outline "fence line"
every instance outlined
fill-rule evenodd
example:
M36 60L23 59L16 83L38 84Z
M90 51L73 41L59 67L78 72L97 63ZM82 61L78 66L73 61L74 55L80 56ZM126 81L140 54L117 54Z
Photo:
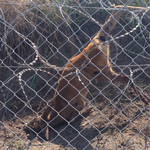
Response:
M119 2L115 5L113 0L107 2L95 0L68 0L70 1L63 0L59 1L55 0L31 1L10 1L0 1L0 34L0 55L1 59L0 64L0 128L0 149L86 149L149 149L150 135L149 105L144 104L144 98L149 100L150 80L150 68L149 35L150 31L149 18L150 3L146 0L138 1ZM101 69L92 62L102 53L110 61L114 70L120 74L127 75L128 80L125 85L120 82L115 84L114 82L118 77L110 78L103 72L111 65L108 63ZM113 11L118 11L123 10L125 14L121 19L113 30L112 36L108 34L109 32L103 28L106 17L110 16ZM96 43L93 39L93 43L102 50L92 57L93 48L86 53L82 50L89 44L100 29L110 38L106 40L97 39L102 42ZM80 53L86 59L78 65L73 63L75 56ZM104 77L108 82L99 81L96 77L100 75ZM94 75L84 70L93 68L100 71L93 71ZM110 45L110 56L105 52L105 48ZM130 10L127 5L135 6L138 10ZM62 122L62 119L66 123L58 125L55 129L56 122ZM56 102L57 97L64 100ZM117 5L118 3L123 4L123 8ZM78 101L83 98L85 101ZM114 19L116 14L110 19ZM74 81L80 83L71 83ZM60 111L58 107L62 107ZM127 12L129 16L126 16ZM85 93L88 93L87 97Z

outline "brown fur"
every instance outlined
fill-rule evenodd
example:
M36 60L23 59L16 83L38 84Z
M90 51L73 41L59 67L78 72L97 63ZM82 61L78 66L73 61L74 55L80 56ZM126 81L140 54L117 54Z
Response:
M86 103L85 98L88 92L85 86L87 86L89 82L89 79L93 79L93 78L101 80L116 82L117 81L127 83L129 80L129 78L125 76L120 75L113 71L109 60L109 46L101 43L104 43L107 39L111 31L114 27L116 24L116 20L119 20L120 16L125 12L123 11L114 11L113 13L108 20L103 26L100 31L92 40L89 44L81 53L69 60L64 69L59 80L54 97L54 107L53 109L49 106L45 109L41 115L28 124L28 126L38 132L42 130L46 125L47 121L50 127L54 127L65 121L65 120L70 121L75 117L78 115L78 111L81 111L86 105ZM76 73L69 75L69 74L78 70L76 69L80 67L80 71L79 75L75 74ZM148 102L144 95L141 95L141 99L147 104L148 104ZM131 85L135 91L139 92L139 89L135 89L134 85L132 83ZM78 76L81 80L84 84L84 85L80 82ZM74 68L70 70L66 68Z

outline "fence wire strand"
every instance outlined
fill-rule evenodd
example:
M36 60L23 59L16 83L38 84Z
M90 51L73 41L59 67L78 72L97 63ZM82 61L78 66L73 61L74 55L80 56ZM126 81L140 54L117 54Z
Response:
M149 105L144 104L143 97L149 100L150 96L150 27L149 20L150 2L146 0L136 1L135 0L126 2L109 0L108 1L96 0L41 0L43 1L35 0L6 0L0 1L0 105L0 149L51 149L82 150L94 149L98 150L131 149L150 149L150 116ZM123 11L130 16L122 16L112 31L112 36L107 30L103 29L105 21L110 17L113 11L119 12ZM104 63L101 59L99 66L93 62L101 53L109 63L102 68L100 66ZM112 79L107 76L104 72L111 66L118 74ZM105 40L97 39L102 42L97 43L92 39L102 32L109 38ZM123 78L128 77L125 85L123 82L115 82L118 78L118 76ZM86 52L86 47L90 42L96 46ZM83 56L84 62L79 58L78 62L75 61L79 53ZM91 52L95 50L96 47L101 50L93 56ZM129 10L129 5L139 9ZM110 21L114 19L116 14L114 13ZM103 51L109 48L109 54ZM115 6L119 6L123 4L122 8ZM138 8L143 6L143 10ZM38 131L39 127L42 130ZM104 79L98 78L99 76Z

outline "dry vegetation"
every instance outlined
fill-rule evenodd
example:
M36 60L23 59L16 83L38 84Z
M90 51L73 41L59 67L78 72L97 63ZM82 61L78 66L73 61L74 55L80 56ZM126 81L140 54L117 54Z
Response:
M24 1L23 5L18 5L17 1L12 4L5 1L0 1L0 7L4 13L4 18L0 18L0 35L6 43L0 45L0 61L1 65L0 72L0 83L1 87L0 96L0 149L9 149L13 150L20 149L35 149L37 150L44 149L48 150L53 149L57 150L62 149L70 150L77 149L84 149L88 150L95 149L113 150L118 149L122 149L126 150L133 149L150 149L150 126L149 119L150 115L149 106L145 107L138 97L135 96L129 88L122 97L118 97L120 91L117 87L123 89L125 86L118 83L116 87L103 82L97 81L92 81L92 85L90 85L90 94L87 98L94 107L86 117L82 117L70 125L64 123L50 132L50 137L49 141L43 141L41 137L34 134L26 135L23 129L24 123L30 122L36 115L40 113L48 101L52 101L54 92L57 85L57 79L47 73L41 72L35 73L34 71L28 72L23 75L23 80L27 83L23 85L32 106L32 109L26 105L27 100L22 91L18 82L18 78L13 76L23 69L24 66L14 62L14 60L20 63L30 63L35 57L34 49L12 30L8 25L11 25L16 30L33 41L38 47L39 53L48 60L49 63L59 66L64 66L67 60L79 52L79 50L86 46L90 39L100 28L97 24L88 19L77 11L75 11L66 7L63 11L67 20L63 18L58 7L41 4L45 3L54 4L50 1L37 1L37 7ZM118 65L126 65L123 67L113 67L119 73L123 68L125 73L129 74L128 64L135 65L149 64L150 60L149 35L150 30L149 17L145 16L142 23L145 28L144 34L145 40L139 29L130 35L116 41L123 47L124 51L111 42L111 55L112 61ZM140 71L134 74L134 80L139 87L143 89L143 92L150 97L150 68L146 66L141 66L144 71ZM94 13L95 9L86 9L98 22L103 23L110 14L102 9ZM122 29L121 25L125 26L127 22L130 22L130 17L126 13L120 21L120 25L116 26L112 34L114 36ZM54 70L46 68L40 61L37 61L32 68L37 67L43 68L57 76L60 74ZM128 31L135 27L136 21L132 21L125 29ZM68 5L79 6L76 2L68 1ZM132 69L138 68L136 66L132 67ZM120 35L126 32L123 30ZM94 5L98 7L99 3ZM97 90L100 89L101 93ZM67 19L67 13L69 16Z

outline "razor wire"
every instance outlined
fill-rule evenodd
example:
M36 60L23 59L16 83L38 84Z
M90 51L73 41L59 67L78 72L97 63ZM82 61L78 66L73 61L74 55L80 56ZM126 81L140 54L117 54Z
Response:
M21 37L26 41L30 41L29 42L30 45L31 43L31 47L35 50L36 55L34 60L27 65L32 66L38 59L38 57L41 61L42 62L48 66L48 67L53 68L57 70L64 70L64 68L57 67L54 65L52 65L43 60L43 59L40 55L37 49L37 48L33 42L28 38L23 35L17 31L12 27L9 25L5 25L8 24L5 19L3 13L2 8L1 10L2 16L4 23L4 29L5 37L8 31L6 31L6 27L8 27L8 29L10 29L14 31ZM102 45L108 43L108 42L110 43L113 39L113 41L119 39L119 38L123 38L124 36L128 35L136 30L140 25L140 21L138 17L138 16L135 15L133 11L132 13L131 11L129 12L135 17L138 22L138 23L135 28L134 28L128 32L124 33L126 34L121 35L118 37L112 38L108 41L105 41L105 43L101 43ZM26 71L30 71L32 69L25 69L19 73L19 81L21 81L21 77ZM65 0L61 6L59 6L59 9L63 18L64 18L64 20L67 20L66 19L63 14L62 7L64 6ZM6 47L6 49L7 53L13 61L19 65L26 65L26 63L22 64L19 63L14 60L11 56L7 49ZM23 91L24 95L25 93L26 98L27 99L28 99L27 96L24 91L22 86L21 83L22 82L19 82ZM94 22L99 24L96 20L92 18L92 22L93 20ZM6 44L6 40L1 39L2 42ZM146 9L146 10L142 17L144 16L149 9ZM66 22L71 30L72 31L73 31L69 24L65 21ZM86 17L91 18L90 16L85 14L85 15ZM80 10L79 12L83 14L84 14ZM78 77L79 79L79 81L81 81L80 77ZM22 17L26 20L25 16ZM79 41L78 37L76 35L76 37L78 40ZM117 8L113 9L113 10L117 10L115 9ZM27 42L25 43L29 44ZM41 71L40 68L39 71ZM49 71L48 74L50 74ZM82 82L81 82L82 84L84 83ZM113 4L112 6L114 7ZM22 13L21 15L23 15ZM38 70L37 68L36 70ZM78 71L77 69L76 71Z
M29 42L31 42L32 45L35 50L35 52L37 53L37 50L35 48L37 47L34 45L34 43L31 42L32 41L22 35L16 31L15 31L16 33L25 39L29 40ZM125 36L125 35L127 35L133 32L132 32L137 29L137 27L139 27L139 21L138 21L138 25L134 29L129 32L123 35L121 35L121 36L117 37L115 39L118 39ZM26 71L29 71L30 69L26 69L26 70L22 71L19 73L19 82L21 79L20 77L21 77L21 75ZM33 60L33 62L29 63L29 65L33 65L36 61L37 60L38 54L36 55L35 60ZM63 16L62 11L60 6L60 10L63 17L63 18L65 17ZM92 18L92 20L95 20ZM5 24L5 27L6 27L6 24ZM57 69L57 68L54 68ZM82 82L81 83L83 84ZM40 71L42 71L40 70ZM79 79L81 79L79 78ZM64 1L65 2L65 1ZM90 3L91 3L91 2ZM146 12L145 12L146 13ZM135 15L134 16L135 16ZM137 18L137 17L136 17ZM139 20L139 19L138 19ZM10 27L9 27L10 28ZM108 42L108 41L107 41ZM102 43L103 44L103 43ZM11 56L10 56L11 57ZM12 58L11 58L12 59ZM15 61L15 60L14 60ZM80 80L81 81L81 80Z
M10 25L7 23L4 17L2 9L1 10L2 15L2 19L1 23L5 22L4 23L4 33L5 33L4 37L8 37L6 35L8 31L6 31L6 26L9 29L13 30L15 32L26 41L28 41L29 41L29 46L31 43L31 46L34 50L36 54L36 55L35 59L31 62L28 64L32 66L37 60L39 56L39 59L49 67L55 68L57 70L61 70L63 69L55 66L56 65L51 65L46 62L43 57L41 57L39 53L35 44L28 38L23 35L17 31ZM130 12L137 21L138 23L133 29L128 32L127 32L124 34L113 38L112 36L110 40L103 42L105 43L101 43L102 45L118 39L123 38L123 37L132 33L133 33L139 26L141 31L140 23L141 25L141 22L137 15L136 16L134 12L127 10L123 10L126 11ZM66 19L63 14L62 7L65 7L63 3L60 7L59 5L59 9L60 11L62 16L67 24L71 30L72 31L73 31L71 27L67 22ZM97 24L99 24L96 20L89 15L89 14L87 15L79 10L77 11L82 14L83 15L84 15L88 18L92 19L92 21L93 21ZM15 61L11 56L7 49L7 48L6 46L6 50L11 59L17 64L20 65L24 65L22 64L21 64ZM107 8L105 7L102 9L113 10L119 10L118 8L109 8L111 7ZM3 43L7 44L5 40L6 39L1 39L2 43L1 47L5 44ZM141 18L142 19L145 14L146 14L149 9L148 7L145 12L143 14ZM27 20L29 22L24 15L24 13L21 13L21 14L25 20ZM76 8L70 7L68 7L72 9L77 10ZM80 43L82 45L78 38L75 33L75 35L76 37ZM27 11L25 12L31 11L31 9L30 9ZM112 6L114 7L114 5L110 5ZM65 3L65 2L66 1L62 2ZM39 5L38 7L40 7ZM26 43L28 44L27 42Z
M70 68L58 67L55 65L50 64L43 56L39 54L38 48L29 38L28 36L25 36L18 31L10 24L6 21L4 13L2 9L0 7L1 14L1 18L0 23L4 24L4 34L3 38L0 37L1 44L1 48L5 46L5 50L7 51L7 55L12 61L18 65L22 66L23 70L22 70L18 73L16 73L13 77L9 78L6 82L2 84L1 87L3 87L3 84L9 83L13 78L17 77L17 78L26 100L27 100L27 105L32 109L33 109L31 105L30 106L30 101L24 89L22 82L24 82L22 78L24 74L28 72L33 71L37 74L38 71L46 73L53 76L53 74L49 71L47 71L42 68L35 68L33 65L37 63L38 59L46 66L48 66L45 68L50 68L56 70L56 71L71 70L71 72L62 78L58 80L57 76L58 82L64 78L68 77L69 76L76 75L79 81L87 90L92 99L92 101L95 100L95 99L80 77L80 73L83 77L84 75L83 71L82 73L82 69L85 65L86 67L87 60L84 64L83 63L81 68L78 68L74 66ZM25 43L31 47L35 53L35 57L32 61L28 63L24 59L24 63L20 63L15 60L11 55L12 54L8 51L7 44L7 40L6 40L9 29L13 31L24 40ZM80 40L77 35L67 21L67 19L65 16L69 17L70 16L64 12L63 9L64 7L72 9L77 11L86 17L89 18L95 23L101 26L98 21L95 20L91 15L86 12L85 8L81 6L81 4L77 7L74 7L65 5L66 1L65 0L60 3L54 2L54 4L53 5L58 7L61 15L64 20L69 27L71 31L72 31L82 47L84 47L84 46ZM142 27L140 26L142 23L141 21L146 14L149 9L149 6L143 14L142 15L139 19L138 14L136 15L139 11L130 11L125 9L124 11L126 11L132 14L133 18L137 21L137 25L134 28L122 35L114 37L109 37L111 38L107 41L100 44L105 45L106 45L113 41L114 43L114 40L116 44L118 47L119 43L115 41L128 35L132 33L139 28L142 34L143 39L145 40L147 44L149 44L145 38L142 31ZM81 132L84 131L84 127L81 131L79 131L69 122L64 118L63 119L67 121L70 126L78 133L78 136L73 138L71 141L68 141L56 130L55 131L59 134L50 142L52 142L59 136L63 138L66 142L68 142L68 145L73 141L79 136L80 136L86 140L91 144L92 142L82 135ZM138 67L132 71L130 67L133 67L137 65L132 65L131 63L128 67L130 72L130 78L133 83L133 74L140 71L143 71L142 66L146 66L148 68L150 64L139 64L138 63ZM100 132L98 133L101 134L105 137L105 135L103 135L103 131L109 126L109 124L113 125L115 129L116 127L112 124L113 120L119 116L119 112L112 120L110 120L104 115L103 115L99 109L97 109L98 111L108 122L105 127L100 131L97 127L93 127ZM132 118L128 118L128 116L122 112L126 109L122 107L122 110L117 110L122 114L131 122L132 122L145 111L148 107L149 106L147 106L142 109L141 109L136 105L133 103L140 111L140 114L136 115ZM125 94L125 92L129 86L129 82L122 91L120 89L121 93L116 97L119 97L115 104L110 101L110 102L113 106L112 109L117 108L116 105ZM120 9L116 9L108 0L109 5L107 5L102 1L98 1L101 5L103 7L99 9L112 10L118 10ZM85 118L88 123L86 124L93 126L92 122L96 116L91 120L86 119L81 113L77 110L81 116ZM39 8L43 5L49 5L47 4L42 4L37 6L33 1L29 2L33 4L35 8ZM86 98L88 102L88 105L92 105L93 108L98 108L98 105L97 107L90 101ZM25 12L21 13L21 14L25 20L29 21L23 14L27 12L34 8L31 8ZM86 0L84 2L88 4L93 4L97 2L94 2ZM126 67L126 65L117 65L113 62L114 65L118 67ZM4 96L5 98L5 93L3 92L3 88L0 89ZM150 58L146 57L147 56L142 56L149 60L150 60ZM42 97L41 96L42 102L45 97L46 96ZM47 148L48 147L54 148L52 147L47 144ZM81 7L82 11L77 9L79 7L80 9ZM122 129L118 131L122 132L124 130ZM11 4L15 6L15 2ZM8 66L8 67L12 68L14 67L12 66ZM28 86L29 90L32 87ZM85 149L89 146L85 146L84 150ZM48 92L44 95L47 95L49 91L46 91ZM67 127L67 126L63 129L64 131ZM15 132L13 134L17 136ZM110 140L110 143L114 142ZM96 147L92 146L96 149L98 148ZM85 55L85 57L87 57L88 58L89 57ZM52 88L55 90L54 86ZM20 120L19 116L17 118ZM72 146L75 150L76 148ZM29 145L26 146L29 148ZM73 22L73 20L69 19ZM107 99L106 95L105 98ZM70 105L69 102L68 105ZM39 134L36 135L39 136ZM21 137L20 140L22 140ZM138 56L140 55L139 53ZM8 100L3 100L6 101ZM147 117L145 114L144 115Z

